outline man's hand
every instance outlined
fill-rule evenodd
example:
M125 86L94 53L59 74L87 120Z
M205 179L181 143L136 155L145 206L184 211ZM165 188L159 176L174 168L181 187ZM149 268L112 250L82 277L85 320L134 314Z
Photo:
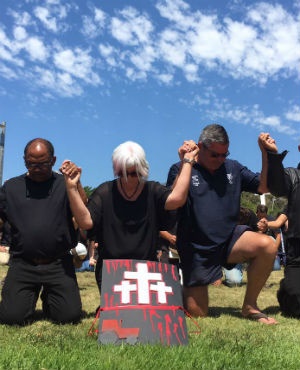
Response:
M267 151L265 150L272 152L277 153L278 150L276 144L275 140L268 134L270 133L262 133L259 135L258 142L259 146L262 152L263 151Z
M9 253L8 248L8 247L0 245L0 252Z
M266 233L268 229L268 220L265 218L261 218L263 219L260 219L257 223L258 232L262 233Z
M76 186L77 188L77 185L80 179L81 173L82 171L80 167L79 167L74 163L69 160L65 160L62 164L59 170L64 175L65 179L67 185L72 186Z
M192 140L187 140L189 141L184 141L183 145L179 148L178 153L181 161L184 157L191 159L195 159L193 160L197 161L197 157L199 150L198 145ZM184 155L188 153L192 154L186 156Z

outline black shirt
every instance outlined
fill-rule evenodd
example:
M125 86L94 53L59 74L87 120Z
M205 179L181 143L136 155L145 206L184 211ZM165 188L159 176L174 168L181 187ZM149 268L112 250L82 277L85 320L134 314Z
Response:
M26 174L7 180L0 190L0 217L9 222L11 229L11 237L10 254L17 256L21 256L27 258L52 258L60 256L64 254L76 245L76 236L72 220L72 216L66 191L64 179L62 175L53 172L49 180L42 182L35 182L29 179Z

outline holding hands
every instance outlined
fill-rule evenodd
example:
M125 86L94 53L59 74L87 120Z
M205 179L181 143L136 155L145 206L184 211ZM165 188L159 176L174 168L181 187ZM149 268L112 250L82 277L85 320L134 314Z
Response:
M277 153L278 150L276 144L275 140L268 134L270 133L262 133L259 135L258 142L259 146L262 152L267 151Z
M268 229L268 220L265 218L261 218L263 219L260 219L257 223L258 232L262 233L266 233Z
M181 160L183 160L185 158L190 160L197 161L197 157L199 150L199 148L197 144L192 140L186 140L188 141L184 141L183 145L179 148L178 152L180 159Z
M66 185L71 186L77 187L78 182L79 182L82 170L74 163L69 160L64 160L59 170L64 176L66 183Z

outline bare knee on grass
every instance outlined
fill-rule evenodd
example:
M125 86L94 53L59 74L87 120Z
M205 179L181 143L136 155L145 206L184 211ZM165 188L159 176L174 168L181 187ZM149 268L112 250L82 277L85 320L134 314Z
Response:
M199 317L203 317L207 316L208 312L208 290L207 286L198 286L196 287L185 287L184 290L184 302L185 308L191 316L196 318Z

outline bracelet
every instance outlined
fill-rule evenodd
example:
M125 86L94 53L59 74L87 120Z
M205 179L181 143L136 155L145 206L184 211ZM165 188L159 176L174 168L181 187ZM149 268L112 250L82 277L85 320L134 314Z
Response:
M183 163L188 163L192 165L192 166L196 163L195 159L185 158L182 159Z

